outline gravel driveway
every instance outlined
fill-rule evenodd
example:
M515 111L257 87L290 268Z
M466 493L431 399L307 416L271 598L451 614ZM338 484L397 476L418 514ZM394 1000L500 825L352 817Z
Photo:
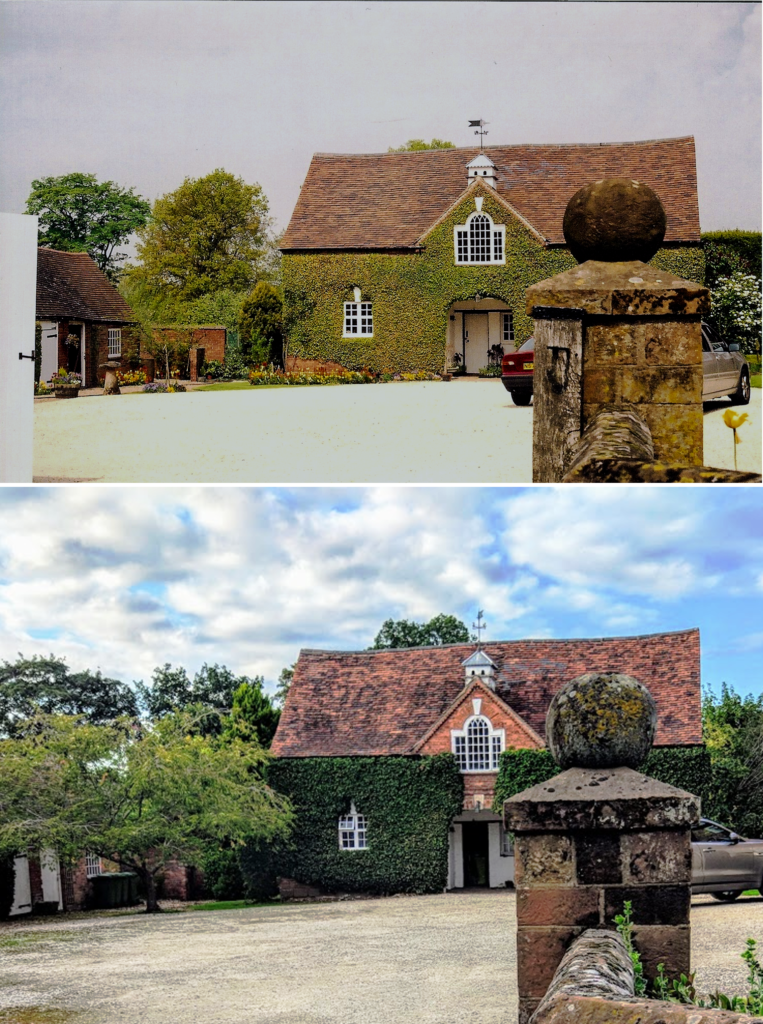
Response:
M516 1019L515 960L515 900L512 892L485 892L280 906L229 911L117 917L75 915L43 924L4 926L0 931L4 979L0 991L0 1021L27 1021L32 1024L195 1024L484 1024L507 1024ZM694 897L692 911L694 964L701 990L743 991L746 970L739 956L748 935L763 939L763 898L744 898L735 905L721 905L706 897ZM48 1008L63 1014L22 1016L21 1007ZM8 938L19 940L19 946L8 947Z
M113 482L364 483L528 483L532 475L532 407L516 407L499 381L477 379L380 385L258 389L225 392L87 397L65 402L47 399L35 403L34 475L38 481L86 480ZM733 469L732 433L720 419L728 401L710 403L705 414L705 464ZM739 468L761 471L761 391L755 388L738 450Z

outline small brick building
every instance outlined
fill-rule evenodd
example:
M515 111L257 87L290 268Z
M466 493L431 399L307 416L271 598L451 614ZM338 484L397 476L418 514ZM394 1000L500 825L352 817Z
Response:
M302 650L271 751L278 758L352 758L419 757L450 752L455 756L464 780L464 804L450 825L447 888L481 885L495 887L513 882L514 857L500 817L492 808L500 756L506 749L544 748L545 716L553 694L565 683L588 671L618 671L634 676L651 691L659 711L655 746L692 746L702 742L699 633L697 629L643 636L578 640L531 640L359 652ZM343 830L365 845L369 820L350 792L336 795L347 803L347 813L336 824L341 849Z
M87 253L63 252L46 248L38 248L36 317L41 324L40 380L46 381L61 368L81 374L85 388L98 386L98 365L107 361L117 361L127 365L125 357L132 340L132 330L136 322L135 313Z

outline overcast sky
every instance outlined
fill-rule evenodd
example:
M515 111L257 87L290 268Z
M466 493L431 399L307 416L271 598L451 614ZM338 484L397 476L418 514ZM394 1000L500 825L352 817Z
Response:
M0 209L22 213L32 179L82 170L133 188L150 200L176 188L186 176L198 177L219 167L263 186L279 229L286 227L313 152L382 152L413 137L441 137L463 146L475 143L468 119L489 120L488 144L613 142L695 135L702 229L760 229L761 8L753 3L293 2L164 2L160 0L8 1L0 3Z
M717 690L724 680L743 693L760 693L763 676L763 526L758 488L580 487L559 488L260 488L82 487L0 489L0 650L3 659L51 653L65 656L73 669L96 668L125 681L148 680L155 666L169 662L195 672L204 662L226 664L237 673L264 675L269 689L302 647L351 650L369 647L386 617L424 621L441 612L454 614L471 626L480 607L486 611L487 639L600 637L701 628L703 683Z

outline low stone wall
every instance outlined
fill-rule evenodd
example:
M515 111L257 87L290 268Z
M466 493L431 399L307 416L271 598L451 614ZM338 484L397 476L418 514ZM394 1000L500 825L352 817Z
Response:
M615 932L591 929L583 933L568 950L561 962L544 998L533 1015L530 1024L558 1024L563 1021L567 1024L734 1024L763 1024L763 1019L726 1011L634 997L634 971L622 938Z
M763 480L760 474L719 469L704 466L671 464L655 460L651 433L647 424L634 410L626 409L600 411L586 429L575 450L572 462L563 478L564 482L641 482L736 483L759 482Z

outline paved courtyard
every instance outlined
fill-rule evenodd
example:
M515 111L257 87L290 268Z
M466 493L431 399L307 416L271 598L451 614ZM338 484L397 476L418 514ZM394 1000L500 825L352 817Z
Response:
M289 387L222 392L81 397L73 401L42 400L35 403L34 478L40 482L78 480L111 482L276 483L528 483L532 476L532 407L517 407L498 380L475 380L325 387ZM708 404L705 417L705 463L733 469L733 437L721 418L727 401ZM761 471L761 390L755 390L738 450L739 468Z
M514 894L504 891L290 905L229 911L110 917L79 914L42 923L4 925L0 932L3 983L0 987L0 1022L19 1024L267 1024L511 1024L516 1020ZM735 905L722 905L703 895L692 904L693 954L700 991L743 992L746 972L739 956L748 935L763 939L763 898L744 898Z

